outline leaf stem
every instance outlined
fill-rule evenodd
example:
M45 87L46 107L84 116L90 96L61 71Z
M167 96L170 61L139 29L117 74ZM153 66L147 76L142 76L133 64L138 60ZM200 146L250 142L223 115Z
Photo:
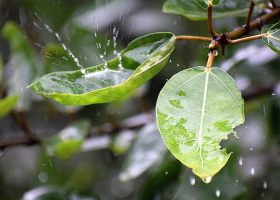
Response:
M273 11L267 14L262 16L262 17L257 19L254 21L250 23L249 30L250 31L260 28L259 29L263 28L261 27L270 20L280 15L280 9L274 9ZM233 31L228 33L229 39L232 39L237 38L245 34L244 31L244 30L241 26Z
M211 69L212 65L215 55L214 51L217 51L215 50L213 51L210 51L208 55L208 59L206 67L207 68L207 72Z
M208 37L193 36L183 35L179 35L181 36L176 36L176 39L179 40L189 40L202 41L211 42L212 40L212 38Z
M268 35L268 33L264 33L266 34L261 34L253 36L248 37L235 40L230 40L229 39L228 44L238 44L244 42L251 41L249 40L261 39L263 37Z
M255 5L254 0L251 0L251 3L249 9L248 15L246 21L246 25L244 26L245 32L245 34L248 34L249 33L249 29L252 15L254 8Z
M207 12L208 16L208 28L210 33L214 38L215 34L216 36L217 34L214 29L212 19L212 6L210 5L209 4Z

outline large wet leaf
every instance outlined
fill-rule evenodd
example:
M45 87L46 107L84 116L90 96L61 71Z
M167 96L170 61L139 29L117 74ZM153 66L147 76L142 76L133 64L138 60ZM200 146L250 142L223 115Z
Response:
M275 52L279 54L280 54L280 22L279 22L270 27L272 25L265 25L262 30L262 31L263 34L267 33L267 35L263 37L263 40L269 47L271 49Z
M139 38L131 42L116 58L109 62L101 65L87 68L84 73L80 70L68 72L55 72L44 76L36 82L29 86L35 93L42 95L46 97L53 98L60 103L70 105L85 105L97 103L106 103L120 98L146 82L158 73L165 65L169 58L169 57L175 46L176 37L171 33L154 33Z
M237 88L234 80L225 72L219 68L212 68L208 73L205 67L197 67L182 71L173 76L166 84L159 95L156 108L158 125L160 131L171 153L184 164L190 168L193 168L193 172L205 182L210 182L212 178L226 163L230 156L219 144L221 141L227 139L229 134L232 133L237 137L233 130L233 128L244 122L244 103L240 92Z
M186 0L168 0L164 3L163 10L164 12L182 15L190 19L195 20L206 20L207 18L207 9L204 8L199 5L194 1ZM227 0L214 7L213 8L212 18L222 18L234 16L235 17L246 17L248 14L248 9L250 5L250 1L238 0ZM256 5L254 9L254 15L255 15L261 12L264 8L263 4L261 2L257 3L256 1Z

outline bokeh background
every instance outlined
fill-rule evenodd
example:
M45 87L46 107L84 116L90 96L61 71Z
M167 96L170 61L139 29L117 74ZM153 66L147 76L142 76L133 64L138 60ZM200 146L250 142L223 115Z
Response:
M233 152L228 163L213 179L211 183L205 184L168 152L156 126L154 109L158 93L169 78L176 73L187 68L206 64L207 52L204 48L209 45L205 42L189 41L178 41L169 61L163 70L150 81L142 86L125 101L111 104L82 106L63 106L52 100L35 95L29 90L25 90L26 86L47 73L57 71L79 70L81 66L85 68L106 62L112 59L130 42L138 37L154 32L172 32L177 35L197 35L210 37L206 21L192 21L178 15L162 13L163 0L5 0L0 0L0 52L3 62L3 72L1 86L2 97L19 93L20 98L14 112L0 119L0 145L9 144L8 148L0 148L0 199L46 200L53 199L89 200L155 199L177 200L196 199L279 199L280 193L280 81L280 57L273 52L260 40L232 46L227 46L225 55L218 54L212 66L219 66L233 76L245 100L246 122L236 128L239 140L230 135L228 141L222 141L221 145L229 152ZM25 142L27 131L44 139L63 131L69 133L80 121L87 124L87 138L80 149L76 151L67 160L61 160L42 144ZM244 24L246 18L228 18L213 21L217 32L226 32ZM9 30L5 29L7 23L11 25ZM258 29L250 34L259 34Z

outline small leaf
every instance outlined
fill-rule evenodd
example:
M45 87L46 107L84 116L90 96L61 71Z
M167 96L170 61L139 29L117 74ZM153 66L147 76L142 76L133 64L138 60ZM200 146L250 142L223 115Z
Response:
M207 20L207 7L204 8L199 5L194 1L186 0L168 0L164 3L163 7L163 11L169 13L177 14L182 15L192 20ZM218 5L213 7L213 11L212 15L213 19L229 17L247 17L250 4L250 1L238 0L226 0L226 1ZM260 2L256 2L256 4L254 8L254 15L255 15L261 12L264 8L263 4ZM204 0L200 1L204 4Z
M204 8L208 8L208 7L217 5L224 1L225 0L195 0L197 4Z
M133 179L139 176L144 172L154 165L163 155L167 150L163 140L160 136L156 123L151 123L143 127L138 134L138 137L129 155L124 163L123 168L119 176L121 181L128 181Z
M272 25L265 25L262 30L262 31L263 34L267 33L267 35L263 37L263 40L269 47L271 49L275 52L279 54L280 54L280 22L279 22L270 27Z
M157 74L165 65L169 58L169 57L175 46L176 37L171 33L154 33L139 38L131 42L126 49L122 50L118 57L107 63L86 69L84 74L81 70L69 72L57 72L46 75L28 87L34 90L35 93L46 97L53 98L60 103L70 105L87 105L97 103L107 103L118 99L137 88Z
M193 168L193 172L205 182L210 182L213 176L225 165L228 160L230 155L226 153L226 149L220 150L220 141L227 139L230 133L234 133L233 128L244 122L244 103L240 92L237 88L234 80L225 72L218 68L213 68L208 72L205 67L197 67L182 71L173 76L166 84L160 93L158 98L156 107L158 127L165 141L167 146L173 155L188 167ZM170 103L176 101L176 104Z
M9 96L4 98L0 100L0 118L4 116L10 112L14 107L19 97L18 95L11 95L13 96Z
M53 154L57 155L60 159L64 160L68 159L71 155L79 150L89 129L89 122L87 121L81 121L76 123L73 125L68 126L61 131L57 134L50 137L46 139L43 143L49 154Z

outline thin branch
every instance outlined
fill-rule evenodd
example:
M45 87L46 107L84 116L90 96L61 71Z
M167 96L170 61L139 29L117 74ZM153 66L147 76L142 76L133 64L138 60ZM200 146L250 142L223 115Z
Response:
M238 44L244 42L250 41L251 40L260 39L265 36L269 34L266 33L265 34L261 34L253 36L248 37L235 40L230 40L229 39L228 44Z
M244 26L245 32L245 34L248 34L249 33L249 29L252 15L254 8L255 5L254 0L251 0L251 4L250 5L248 14L246 22L246 25Z
M273 11L267 14L262 16L262 17L257 19L254 21L250 23L249 31L256 30L254 29L259 29L270 20L280 15L280 9L274 9ZM228 33L229 39L234 39L242 36L243 34L244 36L244 30L241 26L233 31Z
M215 34L216 36L217 34L214 29L212 19L212 6L208 6L208 11L207 9L208 17L208 28L210 33L214 38Z
M181 36L176 36L176 39L179 40L191 40L200 41L211 42L213 39L209 37L192 36L184 35L179 35Z

